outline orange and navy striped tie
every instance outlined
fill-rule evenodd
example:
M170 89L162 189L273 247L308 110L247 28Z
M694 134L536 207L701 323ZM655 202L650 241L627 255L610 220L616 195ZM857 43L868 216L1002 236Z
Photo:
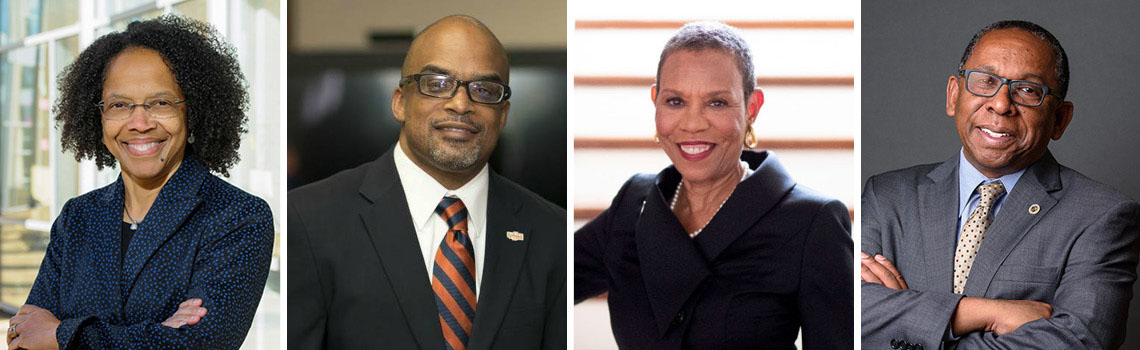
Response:
M460 199L453 197L444 197L437 207L436 212L450 226L435 255L432 282L432 286L447 349L461 350L465 349L473 327L476 307L475 278L475 265L473 245L468 234L467 219L468 212Z

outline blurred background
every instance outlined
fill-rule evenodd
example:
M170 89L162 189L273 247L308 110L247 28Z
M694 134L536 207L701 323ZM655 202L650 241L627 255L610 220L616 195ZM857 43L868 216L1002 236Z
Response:
M490 162L492 169L557 204L566 208L566 2L561 1L492 0L477 2L450 0L431 1L429 6L422 2L364 2L347 0L301 1L289 1L288 70L288 142L289 146L288 185L291 189L376 159L396 143L400 126L391 116L390 98L401 77L400 69L409 44L415 34L436 20L450 14L467 14L479 19L493 31L508 51L511 69L511 107L507 123Z
M694 2L654 2L650 5L598 0L575 0L570 8L575 27L571 37L574 89L574 227L580 227L606 209L623 183L635 173L656 173L672 163L654 141L654 109L649 95L663 45L684 23L697 20L718 20L739 28L752 49L759 88L764 90L765 102L753 126L760 142L759 149L772 150L798 182L844 202L852 210L857 200L854 157L854 138L859 124L855 98L854 77L859 66L859 52L854 27L859 2L840 0L760 3L717 0ZM576 349L618 349L613 339L604 295L574 306L574 342Z
M92 161L77 162L73 154L62 152L50 107L58 97L57 76L80 52L101 35L125 29L130 21L175 13L209 23L234 47L249 87L250 101L248 132L243 138L240 150L241 159L226 180L267 201L271 205L278 234L275 239L272 269L252 327L242 349L280 348L279 224L282 220L283 194L278 193L281 167L279 146L282 124L280 107L281 21L280 1L273 0L0 0L0 318L0 328L8 328L8 319L24 302L34 280L48 242L51 224L67 200L115 181L119 173L117 167L98 170Z

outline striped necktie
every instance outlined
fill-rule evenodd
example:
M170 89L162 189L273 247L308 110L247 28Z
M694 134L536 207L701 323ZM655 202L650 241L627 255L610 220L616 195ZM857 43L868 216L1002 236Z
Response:
M955 254L954 267L953 293L962 294L974 261L986 232L993 219L992 208L998 197L1005 193L1004 185L998 180L987 184L980 185L977 190L981 194L980 199L976 208L963 226L960 234Z
M465 349L473 327L476 307L475 278L475 265L473 245L467 231L467 211L462 201L454 197L444 197L436 208L436 213L450 226L435 255L432 282L438 312L447 349L461 350Z

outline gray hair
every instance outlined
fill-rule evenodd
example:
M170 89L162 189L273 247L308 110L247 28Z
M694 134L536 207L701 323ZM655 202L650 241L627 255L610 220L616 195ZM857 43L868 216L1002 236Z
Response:
M964 74L964 68L966 61L970 58L977 43L981 37L993 30L1006 29L1020 29L1026 31L1044 41L1052 50L1055 57L1055 72L1058 82L1058 94L1063 100L1066 96L1069 83L1069 77L1070 73L1067 55L1057 39L1048 31L1044 28L1034 23L1020 20L1005 20L990 24L979 31L975 34L967 46L961 59L958 69L958 75Z
M703 21L687 23L667 42L661 54L656 75L656 83L660 84L661 69L667 57L675 52L685 50L689 51L716 50L729 54L735 58L737 67L742 77L743 92L746 99L750 96L755 88L754 66L751 52L747 43L742 37L739 31L735 28L720 22Z

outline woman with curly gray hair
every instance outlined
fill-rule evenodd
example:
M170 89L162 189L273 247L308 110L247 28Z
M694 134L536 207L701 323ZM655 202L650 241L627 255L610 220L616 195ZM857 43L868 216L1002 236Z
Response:
M12 349L99 348L237 348L245 338L262 292L268 271L274 237L272 215L266 202L221 180L210 172L225 174L238 160L239 137L245 130L248 95L233 50L206 24L175 16L131 23L126 30L97 38L59 78L60 98L53 109L64 149L75 153L77 160L92 159L99 168L118 165L121 177L113 183L69 200L52 226L50 243L27 302L11 320L7 339Z

